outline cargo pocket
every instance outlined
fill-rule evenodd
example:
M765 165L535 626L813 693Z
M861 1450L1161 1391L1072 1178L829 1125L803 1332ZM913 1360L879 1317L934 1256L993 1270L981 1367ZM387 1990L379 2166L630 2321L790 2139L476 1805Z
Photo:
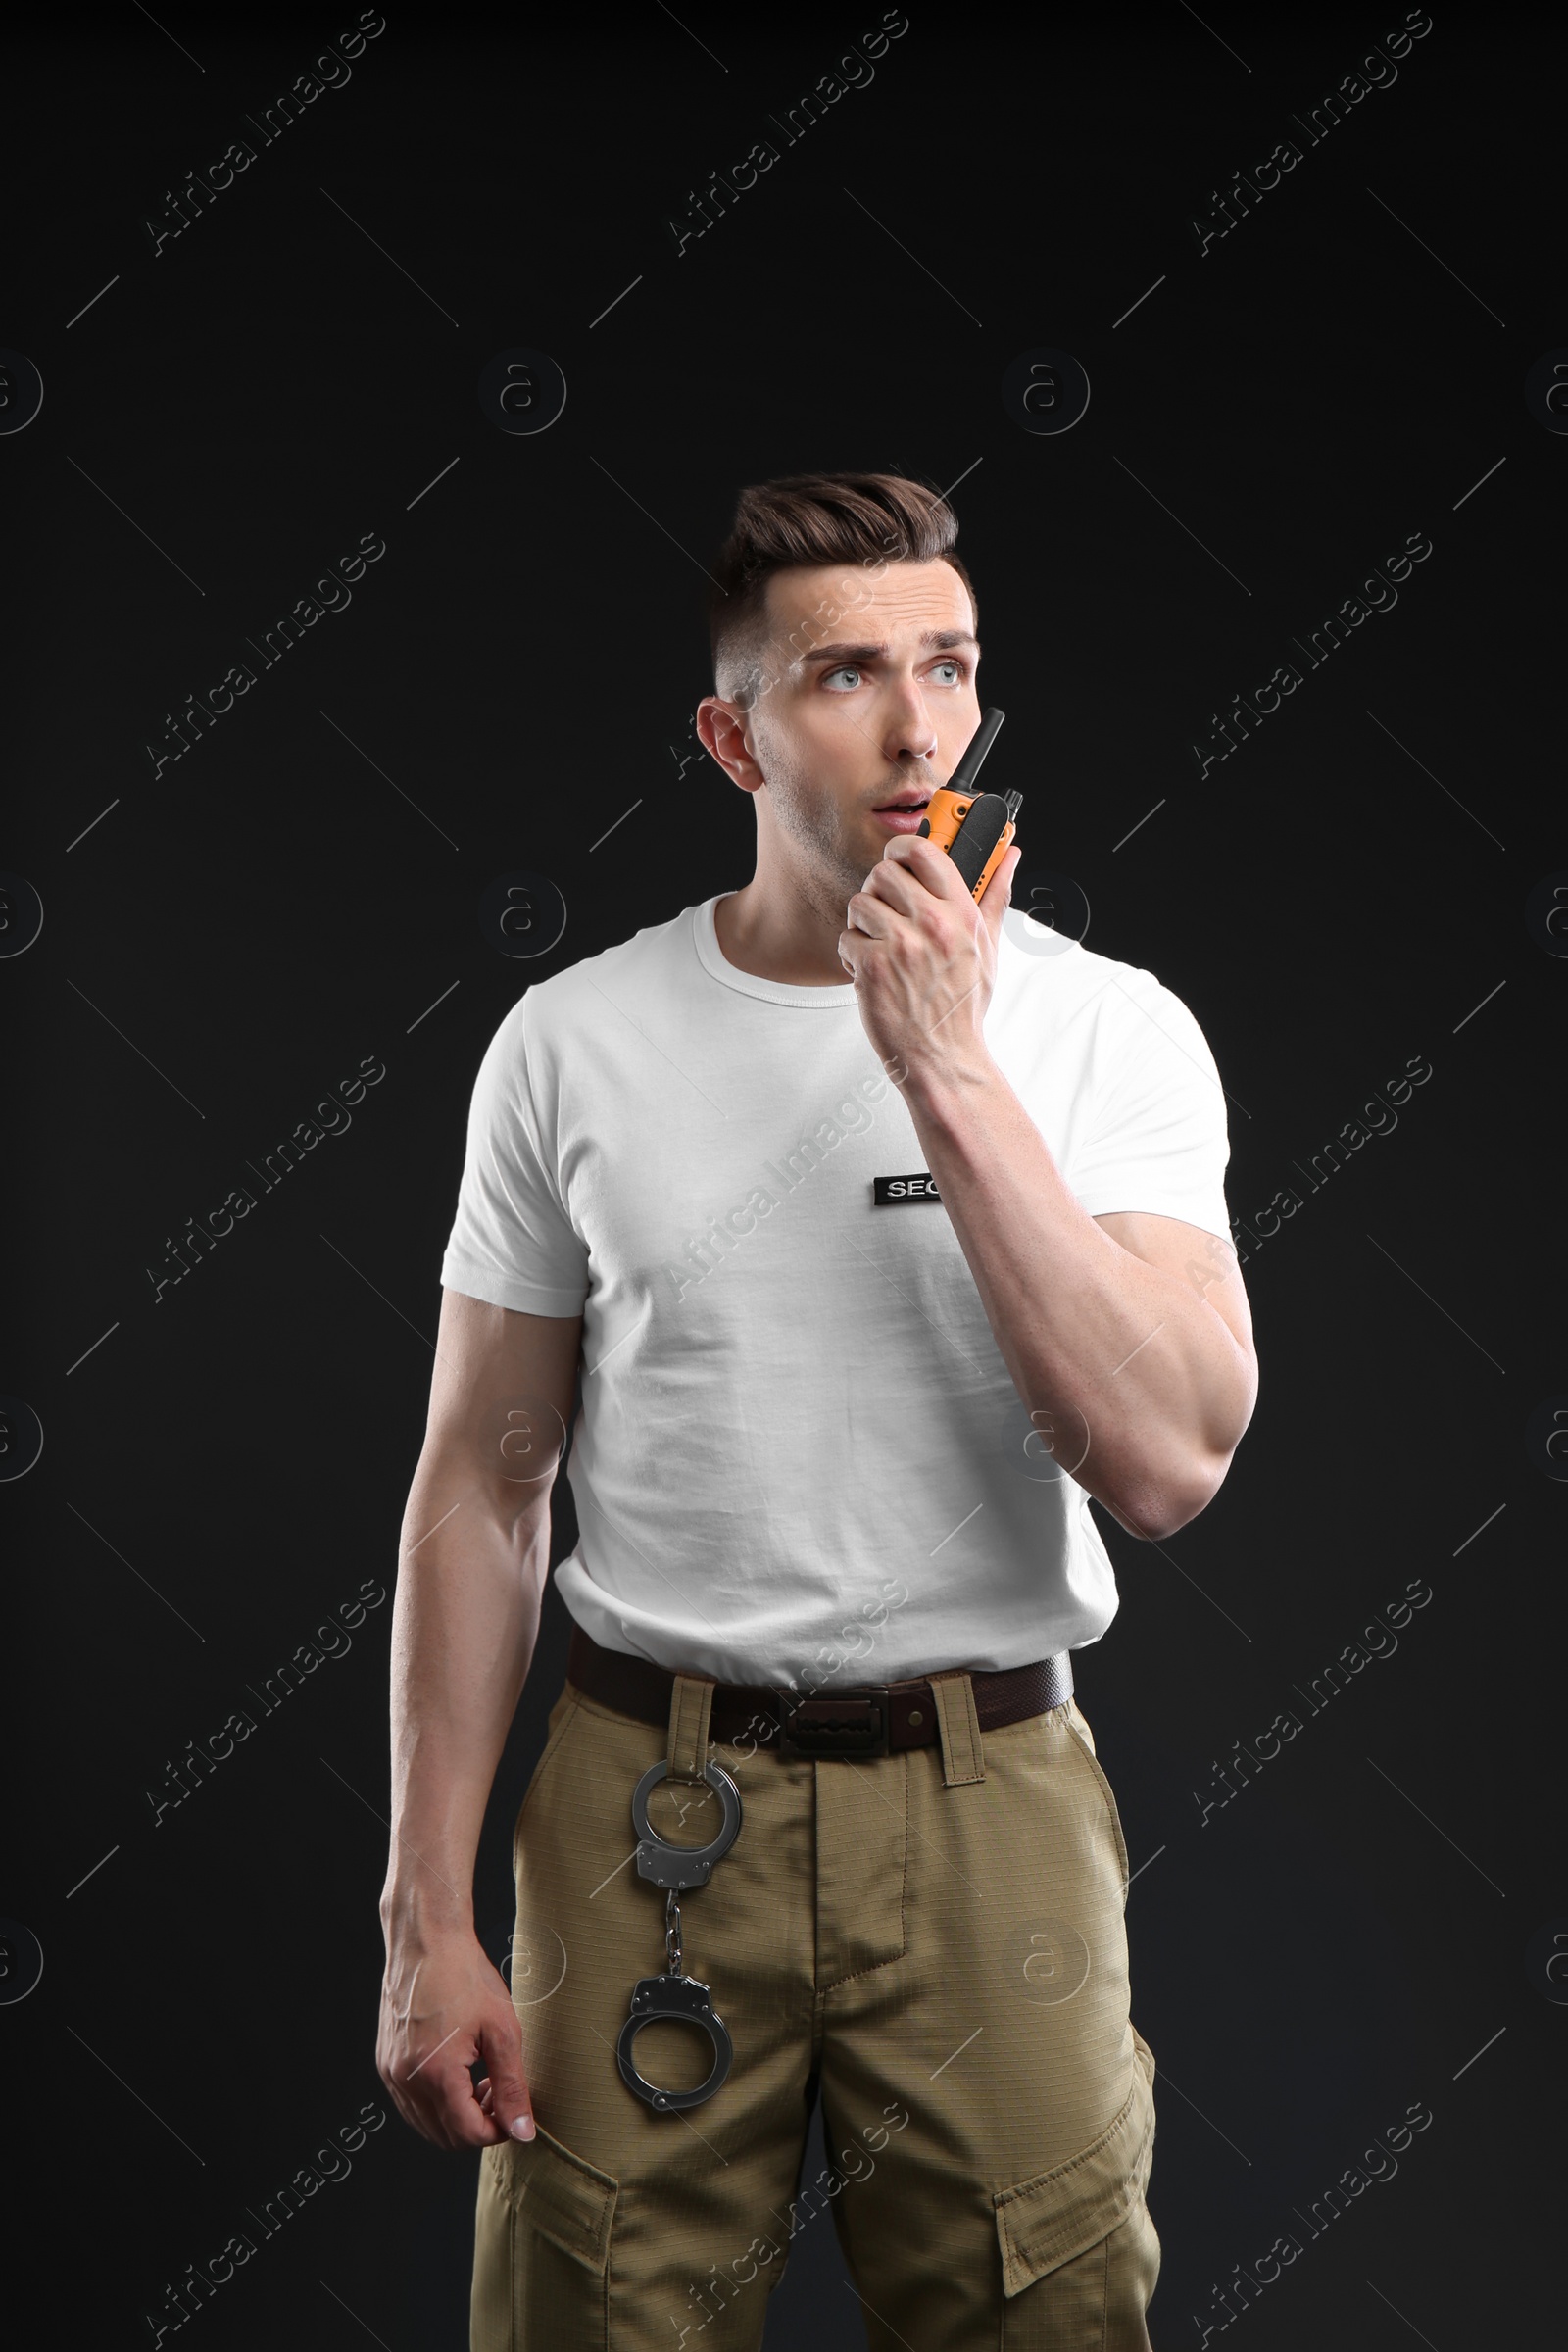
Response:
M1153 2055L1135 2029L1133 2084L1122 2109L1099 2138L1067 2162L1030 2180L998 2192L994 2198L1004 2300L1002 2343L1011 2352L1144 2352L1149 2340L1144 2316L1157 2278L1161 2251L1145 2200L1154 2142Z
M539 2127L535 2140L495 2145L483 2151L472 2301L471 2352L540 2352L566 2343L585 2352L608 2352L608 2269L618 2187L616 2180L584 2162Z

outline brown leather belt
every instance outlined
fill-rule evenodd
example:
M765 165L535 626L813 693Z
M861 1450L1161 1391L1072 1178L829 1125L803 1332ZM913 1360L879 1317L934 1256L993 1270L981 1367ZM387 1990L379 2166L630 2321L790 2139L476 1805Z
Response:
M871 1756L939 1743L940 1732L930 1680L914 1677L890 1684L857 1684L836 1690L832 1697L800 1698L790 1689L714 1683L709 1736L723 1745L750 1741L791 1758ZM567 1680L585 1696L614 1711L662 1730L668 1723L674 1675L650 1661L601 1646L574 1623L568 1651ZM1069 1652L1002 1672L968 1669L980 1731L998 1729L1062 1704L1074 1690Z

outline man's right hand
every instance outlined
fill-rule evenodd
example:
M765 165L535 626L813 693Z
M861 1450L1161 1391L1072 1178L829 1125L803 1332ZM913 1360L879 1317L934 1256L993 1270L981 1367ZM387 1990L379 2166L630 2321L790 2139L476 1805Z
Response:
M549 1318L502 1308L444 1287L426 1433L404 1516L392 1631L390 1845L379 1910L387 1953L376 2048L377 2068L402 2116L436 2146L470 2149L534 2136L533 2103L523 2072L521 2029L507 1986L474 1936L470 1891L486 1806L532 1658L551 1548L550 1495L571 1413L581 1354L581 1316ZM486 2070L476 2089L469 2068Z
M388 1956L382 1988L376 2053L377 2068L403 2117L434 2144L453 2149L497 2144L509 2138L531 2139L535 2132L531 2095L523 2073L520 2027L505 1984L469 1929L401 1934L388 1931ZM476 2089L468 2069L478 2060L486 2071Z

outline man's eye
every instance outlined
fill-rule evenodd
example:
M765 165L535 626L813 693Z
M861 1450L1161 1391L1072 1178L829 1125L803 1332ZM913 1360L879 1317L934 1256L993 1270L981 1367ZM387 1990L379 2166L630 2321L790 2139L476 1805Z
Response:
M938 671L947 671L952 673L951 679L947 681L956 685L961 683L963 674L962 665L956 661L948 661L937 665Z
M858 683L862 673L856 665L846 664L825 673L821 683L835 691L850 691ZM853 682L851 687L833 688L834 679L847 679Z

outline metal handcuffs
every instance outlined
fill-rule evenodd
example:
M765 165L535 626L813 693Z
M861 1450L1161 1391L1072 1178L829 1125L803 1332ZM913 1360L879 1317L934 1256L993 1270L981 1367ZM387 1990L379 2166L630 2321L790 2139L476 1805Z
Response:
M717 1838L703 1847L673 1846L658 1837L648 1820L647 1801L652 1788L667 1775L667 1762L659 1760L638 1781L630 1804L637 1839L636 1860L639 1877L667 1891L665 1923L666 1973L638 1980L615 2046L618 2070L628 2088L658 2113L675 2112L701 2105L723 2085L732 2065L734 2043L712 2005L710 1986L684 1974L678 1893L707 1885L715 1864L727 1854L741 1828L742 1808L739 1787L720 1765L705 1764L702 1777L720 1799L724 1818ZM636 2068L632 2053L636 2035L643 2026L661 2018L694 2024L708 2034L713 2047L713 2064L706 2081L691 2090L667 2090L648 2082Z

